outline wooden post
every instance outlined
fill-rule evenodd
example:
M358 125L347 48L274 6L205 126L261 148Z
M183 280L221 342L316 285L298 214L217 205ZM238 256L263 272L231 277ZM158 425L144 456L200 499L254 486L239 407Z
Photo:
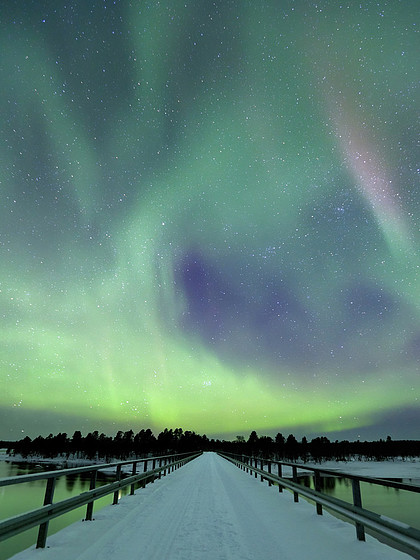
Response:
M255 458L255 462L254 465L256 469L258 466L258 460L259 459ZM257 478L258 474L257 476L257 472L255 472L255 478Z
M281 477L282 477L282 467L281 463L278 463L278 476ZM283 492L283 487L279 481L279 492Z
M159 458L159 469L162 465L162 458ZM161 471L159 471L158 477L160 480L162 475Z
M296 466L292 466L293 480L296 484L298 483L297 472L297 468ZM297 492L295 491L293 492L294 496L294 501L296 504L299 500L299 497Z
M52 504L55 486L55 477L47 478L47 482L43 506L47 505ZM45 523L41 524L39 528L37 541L36 548L45 548L46 541L48 530L49 521L45 522Z
M156 459L153 459L152 466L153 471L156 467ZM151 481L153 483L154 483L155 477L155 475L153 475Z
M119 464L118 466L117 464L116 475L116 481L120 481L121 479L121 464ZM119 494L119 490L116 490L114 493L113 501L113 505L117 505L118 504Z
M314 485L315 489L317 492L321 492L321 477L319 471L314 471ZM318 515L322 515L323 514L322 509L322 504L316 502L316 511Z
M362 508L362 504L360 487L360 483L358 479L352 479L353 504L358 507ZM356 529L357 539L361 541L365 541L365 533L363 524L356 522Z
M260 469L263 470L264 464L264 463L263 459L260 459ZM263 476L261 473L260 478L261 483L263 480Z
M133 477L136 474L137 464L136 462L133 462L132 473ZM130 488L130 495L134 495L135 491L135 484L133 483Z
M94 500L93 500L87 504L86 516L85 520L87 521L91 521L92 519L93 512ZM97 476L97 470L95 470L91 472L89 491L90 490L94 490L96 486Z

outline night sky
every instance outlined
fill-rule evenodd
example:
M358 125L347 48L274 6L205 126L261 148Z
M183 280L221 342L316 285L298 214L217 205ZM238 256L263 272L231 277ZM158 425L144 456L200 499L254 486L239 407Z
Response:
M363 1L225 0L108 1L2 0L0 4L0 381L0 438L11 439L50 433L99 430L111 435L122 429L180 427L211 436L231 438L255 430L260 434L328 435L338 439L420 438L420 331L419 228L420 208L418 132L420 42L418 0Z

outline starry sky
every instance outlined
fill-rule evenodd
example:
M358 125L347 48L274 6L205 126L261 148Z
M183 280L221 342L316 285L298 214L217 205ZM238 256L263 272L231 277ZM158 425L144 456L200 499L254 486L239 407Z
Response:
M299 0L172 0L151 2L144 0L9 0L0 2L0 320L0 438L11 439L50 433L99 430L111 435L122 429L181 427L212 436L231 438L255 430L260 434L330 435L337 439L420 438L419 373L420 356L419 203L418 137L419 25L417 0L347 2Z

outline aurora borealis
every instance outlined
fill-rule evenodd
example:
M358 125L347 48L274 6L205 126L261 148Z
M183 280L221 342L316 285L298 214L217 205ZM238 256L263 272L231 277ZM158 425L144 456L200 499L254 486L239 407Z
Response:
M222 0L114 1L7 0L0 5L1 137L0 204L0 438L9 439L80 429L114 433L118 429L179 427L217 436L258 433L336 434L339 439L365 437L419 438L420 295L418 141L419 64L418 3L414 0L343 2Z

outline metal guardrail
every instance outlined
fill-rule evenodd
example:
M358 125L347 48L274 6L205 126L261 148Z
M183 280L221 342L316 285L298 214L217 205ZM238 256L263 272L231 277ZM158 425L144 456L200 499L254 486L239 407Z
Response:
M0 487L9 486L39 480L46 480L46 487L43 506L39 508L10 518L0 522L0 541L5 540L35 526L39 526L36 548L45 548L49 521L82 506L87 505L85 520L92 520L94 501L109 494L113 494L113 505L118 504L120 489L131 485L130 494L133 495L135 491L135 485L140 482L145 486L148 481L153 482L156 477L165 476L167 471L171 472L202 454L202 452L196 452L157 457L153 457L113 463L92 465L87 466L4 478L0 479ZM57 478L86 472L91 472L90 490L53 504L54 489ZM96 488L97 472L116 468L116 481ZM121 479L123 465L132 465L131 475ZM137 467L139 463L144 463L143 472L137 474ZM151 470L147 470L148 463L152 466Z
M358 540L365 541L365 527L387 538L410 551L420 554L420 531L408 525L373 512L362 507L360 487L359 481L420 493L420 486L405 483L401 483L369 477L355 475L293 463L270 460L227 453L218 452L218 454L247 472L261 477L261 481L267 480L270 485L274 483L278 484L280 493L285 487L293 492L295 502L298 502L298 495L303 496L316 503L316 512L321 516L323 506L354 522L356 527L356 533ZM344 477L352 480L353 498L353 504L344 501L322 493L320 479L322 474L338 477ZM298 469L313 471L315 490L303 486L298 483ZM292 467L292 480L282 477L282 465ZM271 472L273 464L277 466L278 471L277 475ZM263 469L266 464L267 470Z

